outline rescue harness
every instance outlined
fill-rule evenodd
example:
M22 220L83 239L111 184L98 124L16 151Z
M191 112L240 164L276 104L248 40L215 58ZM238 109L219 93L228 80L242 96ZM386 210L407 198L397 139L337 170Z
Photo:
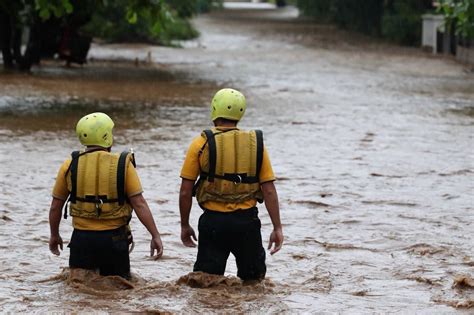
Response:
M102 212L102 208L104 204L108 204L117 203L119 207L126 207L125 211L120 212L124 215L119 217L126 217L126 227L129 249L129 253L131 253L135 246L131 229L129 224L132 218L132 209L130 205L128 205L128 199L125 192L125 178L127 162L129 160L135 168L136 166L135 157L132 149L130 151L123 151L120 155L118 159L116 177L116 182L117 198L110 198L106 195L87 195L83 197L78 196L77 191L78 181L77 177L78 173L79 157L97 151L102 151L105 149L98 148L83 152L75 151L70 154L72 159L68 169L65 174L66 178L69 172L71 172L71 191L69 197L64 206L64 219L67 219L67 212L68 204L76 204L77 201L85 203L91 203L95 205L95 217L100 219ZM81 215L81 212L76 210L74 214L80 217L91 218L90 214L84 215L86 214ZM71 208L71 216L73 212Z
M135 168L136 166L135 160L133 152L123 151L118 158L116 181L117 198L110 198L106 195L92 195L78 196L77 192L78 180L77 176L78 172L79 157L94 152L101 151L104 149L100 148L101 149L95 149L83 152L75 151L71 153L71 162L65 175L67 176L70 171L71 173L71 189L69 197L65 205L64 214L64 219L67 219L67 206L69 203L74 204L78 202L91 203L95 205L95 216L100 219L102 212L102 208L104 204L109 204L116 203L120 206L124 206L127 200L125 189L125 184L126 164L128 156L130 155L130 160ZM86 217L91 217L91 215L87 215Z
M205 152L205 163L201 167L199 178L193 188L193 194L202 208L202 203L208 200L226 202L239 202L254 198L263 203L263 195L260 188L259 176L262 165L264 147L263 138L263 134L261 130L248 131L241 131L236 128L226 130L204 130L202 136L206 138L206 141L199 151L199 158ZM227 149L234 152L231 157L235 161L227 161L224 156ZM239 154L243 155L247 165L242 165L238 164ZM230 132L234 132L233 134L225 135ZM206 145L208 148L207 152L205 150Z

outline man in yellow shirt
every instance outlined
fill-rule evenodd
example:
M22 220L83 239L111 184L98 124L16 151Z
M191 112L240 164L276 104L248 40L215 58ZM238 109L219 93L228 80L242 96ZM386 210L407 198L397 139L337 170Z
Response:
M63 242L59 232L62 209L67 199L74 229L69 245L70 249L69 265L71 269L78 268L94 270L98 270L101 275L116 275L126 278L130 277L129 244L131 237L128 226L133 210L152 236L150 247L152 256L156 253L155 258L161 257L163 252L163 245L152 215L147 203L142 194L143 190L134 166L134 159L133 154L126 152L115 154L110 152L113 141L112 131L114 124L108 115L101 113L92 113L81 118L76 127L76 132L82 145L87 146L83 152L73 151L71 158L66 160L62 165L58 173L52 195L52 201L49 214L50 232L49 249L55 256L60 254L58 247L63 250ZM63 216L67 219L67 208Z
M223 89L216 93L211 103L211 118L215 127L211 130L206 130L192 141L187 153L180 175L182 179L179 201L181 220L181 240L185 246L195 247L196 235L189 222L193 194L204 212L200 217L198 227L199 233L198 252L194 270L214 274L223 275L228 257L231 252L235 257L238 270L237 276L244 280L262 280L266 275L265 254L260 231L261 223L258 217L257 202L264 202L273 224L273 230L270 236L268 249L272 255L279 251L283 242L283 234L280 219L278 198L274 183L275 178L268 155L263 143L262 131L245 131L237 129L237 124L245 113L246 103L244 95L237 90Z

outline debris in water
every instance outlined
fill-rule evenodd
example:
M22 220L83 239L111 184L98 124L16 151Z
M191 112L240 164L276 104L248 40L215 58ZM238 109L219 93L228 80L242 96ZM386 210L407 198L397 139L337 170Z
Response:
M330 207L331 205L322 202L310 200L300 200L292 201L294 200L289 200L290 205L291 203L302 204L307 205L313 207Z
M414 207L418 205L415 203L410 202L406 202L387 200L362 200L361 202L364 204L386 205L396 206L409 207Z
M370 132L367 132L364 138L359 141L364 142L372 142L374 139L375 134Z
M361 247L350 244L339 244L333 243L323 242L313 239L311 239L312 241L321 245L325 248L328 249L339 249L358 250L365 250L373 252L378 252L378 250L377 249Z
M351 295L356 296L367 296L369 291L368 289L364 289L366 290L354 291L356 292L351 292Z
M456 277L455 278L452 286L453 288L462 289L474 289L474 279L472 276L468 275L461 275Z
M469 266L474 267L474 260L468 256L465 256L463 260L463 262L464 264Z
M308 259L308 257L302 254L293 254L292 257L293 259L298 260Z
M456 308L467 308L465 309L473 308L474 306L474 299L460 300L453 300L437 299L433 299L434 302L443 304Z
M162 199L158 198L154 201L158 204L161 205L169 202L170 201L166 199Z
M379 177L396 178L403 178L406 176L398 175L388 175L372 172L374 173L370 173L371 176L375 177Z
M2 215L1 219L5 221L13 221L11 218L5 215Z
M405 279L412 280L422 283L425 283L431 285L441 285L441 282L443 282L439 279L430 279L425 277L419 276L410 276Z
M324 198L329 197L334 195L331 193L322 193L321 192L320 197Z
M466 175L472 173L473 173L473 171L469 169L463 169L459 170L447 173L440 173L437 175L445 177L445 176L449 176Z
M442 247L437 248L431 245L423 243L419 243L421 244L417 244L404 248L410 253L411 253L423 256L428 255L432 255L443 252L447 251L447 249Z

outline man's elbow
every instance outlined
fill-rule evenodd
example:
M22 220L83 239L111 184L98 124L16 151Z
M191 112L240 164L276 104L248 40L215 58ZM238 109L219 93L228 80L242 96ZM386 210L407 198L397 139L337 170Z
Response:
M266 182L261 185L261 187L264 197L267 198L275 197L277 194L276 189L273 182Z
M145 199L144 198L142 193L129 197L129 199L130 203L135 210L140 209L142 209L146 203Z
M50 208L50 212L52 213L61 212L65 201L55 197L53 197Z
M191 199L192 197L192 189L181 188L180 191L180 195L179 193L180 199Z
M180 193L179 195L181 200L188 199L192 199L194 183L194 181L185 179L183 177L180 189Z

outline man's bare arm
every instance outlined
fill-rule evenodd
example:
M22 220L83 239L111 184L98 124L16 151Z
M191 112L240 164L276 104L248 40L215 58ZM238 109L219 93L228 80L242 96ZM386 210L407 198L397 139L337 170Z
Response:
M265 204L273 225L273 230L270 236L269 242L268 249L271 249L270 253L272 255L280 250L282 246L284 238L281 225L278 195L275 187L273 181L269 181L271 182L266 182L261 185L261 188L264 196ZM271 248L274 244L273 249Z
M181 239L184 245L188 247L195 247L197 239L195 233L193 229L189 223L190 212L192 207L192 194L194 183L194 181L183 178L181 185L179 199L179 203L181 222Z
M61 237L59 233L59 227L61 219L62 211L65 201L57 198L53 197L50 208L49 217L50 233L49 248L52 253L56 255L60 255L59 247L63 251L63 242Z
M152 239L150 245L150 255L153 256L156 249L155 260L161 257L163 253L163 247L160 235L156 226L153 216L147 203L145 199L142 194L138 194L129 198L130 202L138 217L141 222L147 229L151 235Z

